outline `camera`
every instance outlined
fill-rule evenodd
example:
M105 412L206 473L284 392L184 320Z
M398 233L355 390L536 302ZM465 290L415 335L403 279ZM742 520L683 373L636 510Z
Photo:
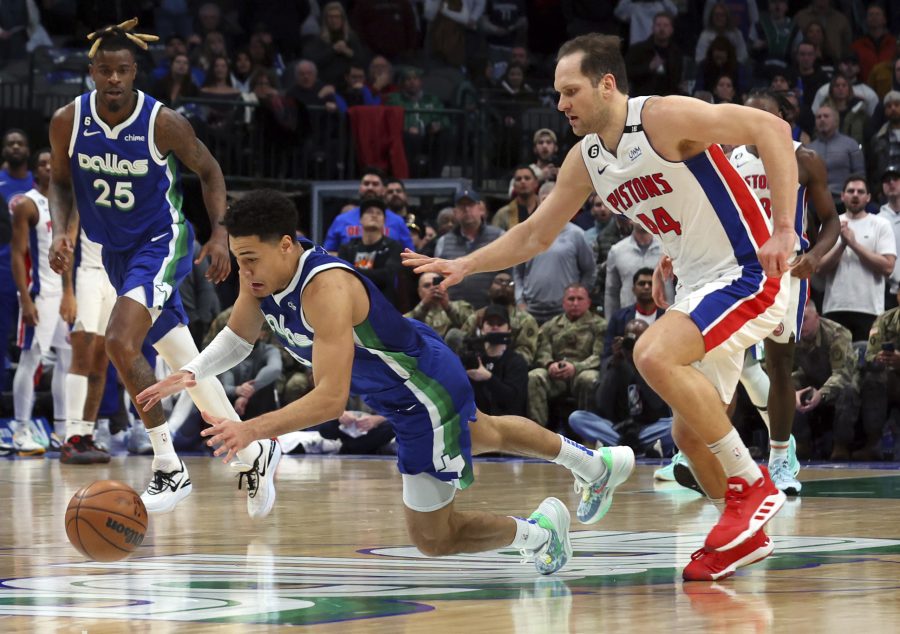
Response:
M459 356L466 370L478 368L480 359L485 352L485 344L494 345L509 344L511 340L511 333L507 332L489 332L481 336L464 338L462 347L459 353Z
M638 335L634 333L627 333L623 335L621 343L623 350L633 351L635 346Z

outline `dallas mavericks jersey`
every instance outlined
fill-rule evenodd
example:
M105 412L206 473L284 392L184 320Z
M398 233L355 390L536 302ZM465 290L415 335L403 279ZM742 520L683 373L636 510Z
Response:
M181 180L177 160L171 152L166 158L160 154L154 141L154 125L162 104L144 93L136 90L136 105L129 118L112 129L98 117L96 107L96 90L75 99L75 116L69 147L70 164L75 197L83 229L90 239L113 251L127 251L170 230L172 224L183 224Z
M767 216L771 219L771 192L761 159L749 151L746 146L739 146L733 150L730 159L732 164L754 193L759 199ZM800 251L805 253L809 250L810 244L807 234L807 190L805 185L798 184L797 199L795 213L795 230L798 236ZM793 142L795 154L801 145L798 141Z
M368 294L370 305L367 319L354 328L355 351L352 371L351 392L356 395L371 396L403 386L418 364L417 359L425 348L421 336L411 321L405 318L392 306L369 280L355 272L351 266L328 253L320 247L302 243L306 249L300 258L296 274L286 289L263 299L260 306L266 321L273 331L284 343L286 350L303 365L312 368L312 349L315 334L304 318L301 303L302 292L315 275L329 269L339 268L352 272L364 285Z
M771 235L772 227L757 199L726 158L720 146L714 144L699 154L683 162L670 162L657 154L643 130L641 119L642 108L649 96L628 99L626 125L615 154L607 150L596 133L585 136L581 143L581 152L595 189L611 210L641 224L660 238L664 251L672 258L674 270L679 279L679 289L695 289L743 266L760 266L755 252Z
M35 295L57 295L62 293L62 278L49 267L49 253L52 240L52 223L48 198L35 189L31 189L23 195L33 201L38 211L38 219L36 225L30 228L29 235L29 251L27 257L29 280L29 290Z

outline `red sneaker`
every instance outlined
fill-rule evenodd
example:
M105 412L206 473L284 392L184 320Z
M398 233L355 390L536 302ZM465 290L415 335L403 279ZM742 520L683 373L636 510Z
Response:
M683 569L683 580L688 581L713 581L726 578L734 574L737 569L757 562L769 556L774 550L774 544L762 529L736 547L725 551L708 551L702 547L691 555L691 562Z
M707 551L725 551L736 547L757 533L777 512L785 502L787 496L774 486L766 466L761 466L762 477L750 486L742 478L734 477L728 478L724 512L707 537L704 546Z

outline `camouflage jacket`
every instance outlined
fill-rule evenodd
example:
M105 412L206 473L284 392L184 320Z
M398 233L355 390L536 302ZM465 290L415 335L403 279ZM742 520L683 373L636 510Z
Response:
M577 372L590 369L599 370L608 320L589 310L577 320L572 322L563 314L557 316L544 323L540 329L536 356L533 364L534 368L546 368L551 362L565 360L573 363Z
M866 353L866 362L873 363L877 354L881 351L883 343L893 343L896 351L900 351L900 307L890 309L878 316L870 331L869 336Z
M821 317L819 328L812 340L800 339L795 347L793 381L797 389L810 386L819 388L825 401L833 400L839 391L847 387L858 387L858 368L857 355L852 345L851 334L849 330L837 323Z
M530 368L536 353L539 331L539 327L533 316L526 311L520 310L514 306L509 306L508 310L510 318L510 325L512 336L512 349L526 360ZM481 324L485 308L481 308L468 317L462 329L466 336L475 337Z
M447 309L436 307L429 308L420 302L410 311L403 316L415 319L426 324L436 331L443 338L451 328L462 329L465 322L473 312L472 305L462 300L450 301Z

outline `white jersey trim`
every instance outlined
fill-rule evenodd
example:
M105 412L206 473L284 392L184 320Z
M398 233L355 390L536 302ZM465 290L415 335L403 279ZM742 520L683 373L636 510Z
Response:
M91 113L94 118L109 140L118 140L118 134L132 124L138 117L142 111L144 100L144 93L136 90L137 98L135 106L131 114L126 120L111 128L98 116L96 108L96 97L97 93L95 89L91 93L89 98Z
M81 123L81 98L79 97L73 101L75 109L73 124L68 149L68 155L70 159L73 155L78 133Z

